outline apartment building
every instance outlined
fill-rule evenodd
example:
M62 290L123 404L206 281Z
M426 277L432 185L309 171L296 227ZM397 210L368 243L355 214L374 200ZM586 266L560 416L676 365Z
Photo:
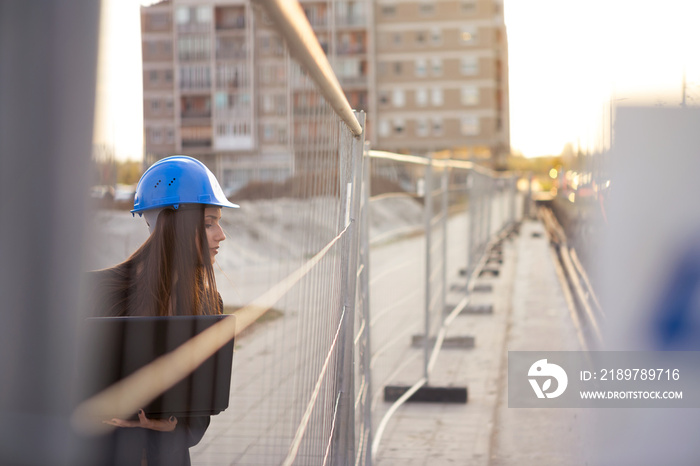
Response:
M386 150L419 154L444 149L461 148L470 158L489 157L495 160L509 152L508 76L507 43L502 0L377 0L374 5L374 23L376 42L376 77L373 84L376 90L377 116L373 122L376 137L373 146Z
M507 42L501 0L301 0L301 4L353 108L368 112L366 136L373 148L418 154L445 149L461 148L468 157L499 157L509 151ZM286 178L304 158L304 149L315 142L309 140L315 125L307 119L320 102L294 77L283 39L249 0L166 0L141 9L143 62L145 147L147 163L178 152L197 157L210 167L230 193L250 180L280 180Z
M307 88L290 74L294 66L288 58L283 40L261 11L255 11L249 0L167 0L141 9L143 62L145 146L147 163L175 153L184 153L198 158L208 165L217 176L226 191L233 192L250 180L283 180L304 157L302 144L294 144L295 133L307 138L313 124L308 122L309 106L319 105ZM331 1L312 0L301 2L304 10L332 64L353 108L369 111L368 0ZM307 114L305 126L294 121Z

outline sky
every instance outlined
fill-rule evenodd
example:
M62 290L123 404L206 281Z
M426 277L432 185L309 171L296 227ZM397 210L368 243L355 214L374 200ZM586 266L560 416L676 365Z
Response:
M665 0L661 3L636 0L503 0L509 47L510 124L512 150L528 157L559 154L568 142L586 152L594 152L605 148L610 138L610 108L622 105L681 106L683 74L686 78L686 105L700 105L700 28L695 24L700 16L700 0ZM95 143L113 146L118 158L138 160L142 157L143 134L139 0L103 0Z

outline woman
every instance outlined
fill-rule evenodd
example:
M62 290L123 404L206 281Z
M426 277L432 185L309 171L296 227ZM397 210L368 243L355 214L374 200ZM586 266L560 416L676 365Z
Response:
M213 266L220 242L226 238L220 224L221 207L235 208L239 206L228 201L214 176L201 162L187 156L171 156L158 161L143 174L137 186L133 214L143 215L151 232L146 242L125 261L111 268L92 272L95 295L95 308L101 316L163 316L220 314L223 310L223 303L216 287ZM209 424L209 417L150 419L140 410L137 420L112 419L105 422L118 427L102 447L102 456L111 464L140 465L145 458L148 465L190 465L189 448L199 442Z

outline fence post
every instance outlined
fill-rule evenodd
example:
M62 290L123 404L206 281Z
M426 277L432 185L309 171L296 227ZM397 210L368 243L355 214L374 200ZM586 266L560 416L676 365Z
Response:
M87 227L89 215L88 193L92 146L99 30L100 2L0 2L0 103L0 216L0 292L3 320L0 326L0 416L5 427L0 443L0 464L37 464L74 465L86 460L87 445L82 445L69 420L76 402L75 389L83 380L72 377L81 361L77 348L82 335L79 323L90 311L82 300L85 244L91 239Z
M432 205L433 201L432 196L432 172L433 158L432 153L428 155L428 163L425 169L424 184L425 193L424 196L424 217L425 239L425 300L424 323L424 350L423 373L424 378L428 381L428 369L430 346L430 319L431 285L430 281L431 271L431 243L432 237L431 232L432 210Z
M354 365L354 332L359 236L358 222L359 216L362 160L364 145L364 131L358 136L353 136L349 129L341 121L341 139L339 159L339 175L341 212L339 230L348 229L342 242L340 258L341 278L340 304L344 310L342 328L337 348L338 377L337 384L339 393L338 408L332 440L333 465L354 465L355 457ZM364 112L354 112L358 121L364 129L365 117Z
M486 210L485 213L486 217L485 222L485 236L483 240L484 248L485 253L485 245L487 244L492 233L493 196L495 189L495 179L490 176L487 180L487 184L486 191L484 197Z
M510 223L513 224L516 222L517 216L517 207L518 187L517 189L518 181L518 176L513 174L511 182L511 204L510 209L511 213L510 218Z
M478 217L477 228L478 226L477 235L477 241L475 259L477 260L481 255L484 242L484 231L486 202L485 201L486 197L484 192L486 183L485 176L486 175L480 174L478 181L478 196L479 202Z
M467 176L467 191L468 201L467 203L468 229L467 261L465 269L465 276L468 277L470 275L475 256L476 234L476 223L477 223L475 211L477 207L476 196L475 198L476 171L470 170Z
M447 296L447 247L448 235L447 231L448 225L449 189L449 180L450 168L446 166L443 169L441 181L442 183L442 221L443 225L442 244L442 276L441 303L439 308L443 313L446 308Z
M371 189L371 159L369 155L369 142L365 142L362 166L363 173L362 192L362 202L360 214L360 265L362 272L359 277L359 284L362 307L362 314L364 321L364 332L361 339L365 351L361 354L360 369L365 379L364 393L364 403L362 407L362 420L363 424L361 442L364 448L357 453L363 455L364 461L360 463L366 466L371 466L372 462L371 447L373 439L372 435L371 398L372 393L371 372L370 366L371 358L370 296L369 291L370 259L369 216Z

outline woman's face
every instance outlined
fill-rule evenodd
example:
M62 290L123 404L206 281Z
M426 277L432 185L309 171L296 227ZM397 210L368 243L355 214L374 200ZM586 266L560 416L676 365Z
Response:
M204 211L204 221L206 234L208 242L209 252L212 265L215 261L215 257L218 253L219 245L220 242L226 239L226 237L220 224L221 214L221 208L217 207L207 207Z

